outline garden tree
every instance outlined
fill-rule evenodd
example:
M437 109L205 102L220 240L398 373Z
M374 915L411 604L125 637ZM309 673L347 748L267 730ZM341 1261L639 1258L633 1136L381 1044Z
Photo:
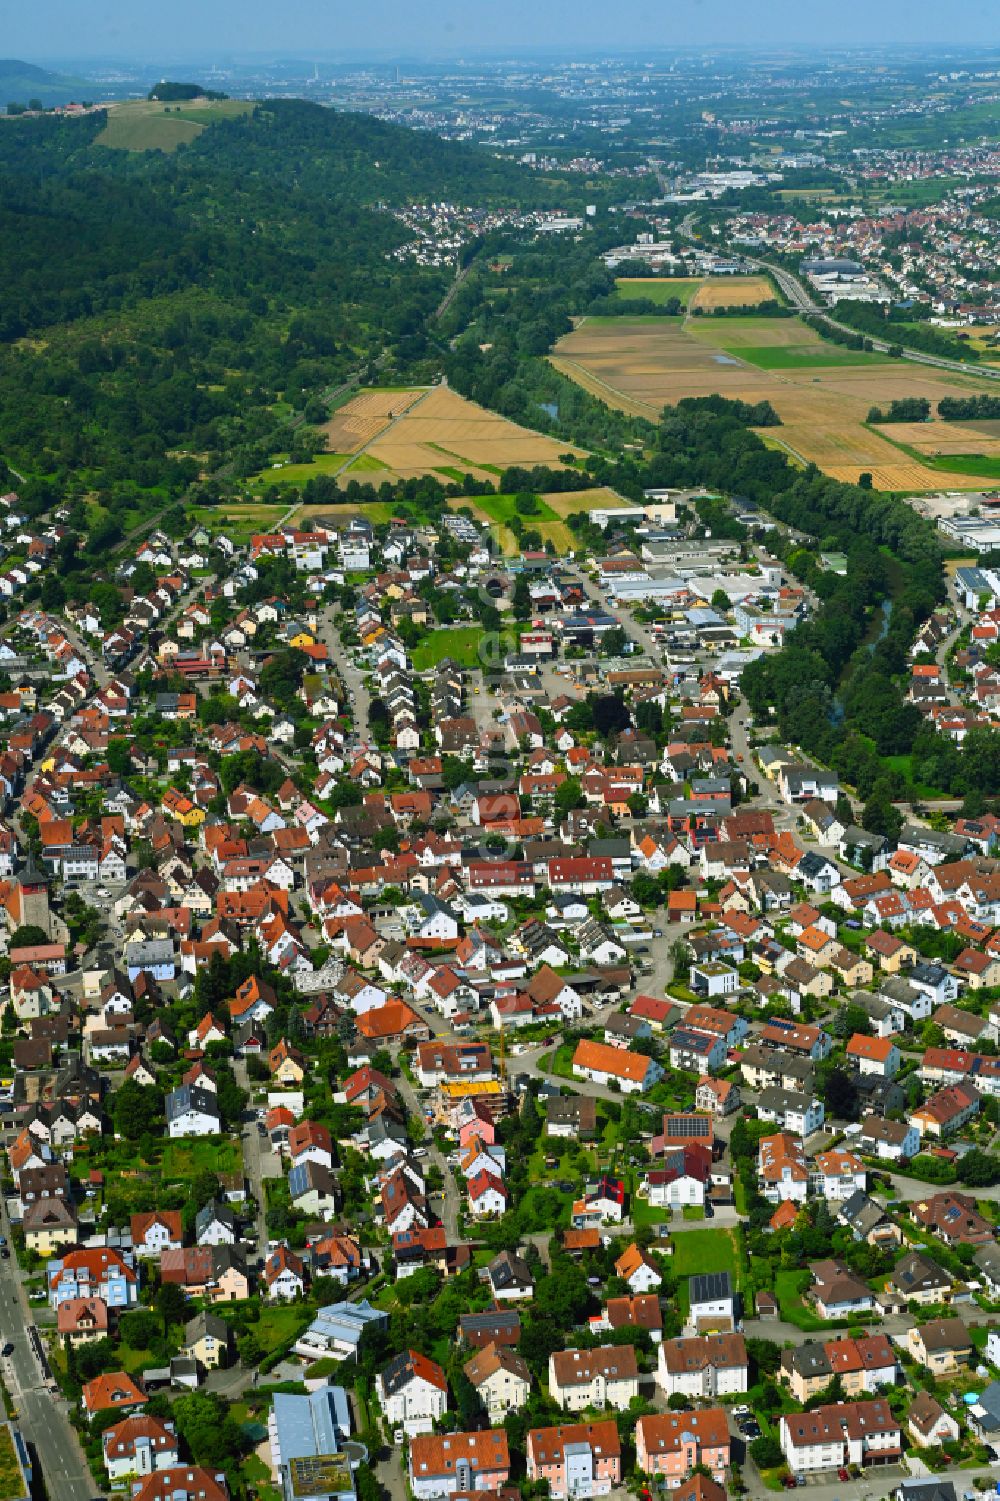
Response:
M116 736L109 740L106 753L106 760L111 771L120 777L128 774L131 768L131 758L129 741L123 737Z
M962 1157L958 1165L958 1179L963 1185L977 1187L990 1187L1000 1182L1000 1159L990 1154L974 1148Z
M477 1392L463 1370L459 1369L453 1374L451 1383L459 1430L470 1431L475 1428L481 1419L482 1411Z
M774 1376L780 1367L781 1359L781 1346L769 1340L750 1337L746 1342L751 1374L751 1384L754 1384L764 1376Z
M637 728L649 734L657 735L664 729L664 712L662 706L653 699L634 706L633 715Z
M217 1392L199 1391L179 1397L172 1405L178 1431L190 1453L195 1464L212 1467L232 1464L233 1460L248 1452L251 1442L241 1427L230 1415L228 1402Z
M724 614L728 612L730 608L730 599L726 591L721 588L717 588L713 593L711 597L711 604L713 608L719 612Z
M88 1344L77 1352L76 1371L79 1381L86 1382L116 1366L116 1351L109 1338L95 1342Z
M515 618L521 621L529 619L532 613L529 579L525 573L518 573L511 596L511 604Z
M864 829L872 833L881 834L891 839L896 839L903 825L903 816L893 805L890 792L884 783L883 779L879 779L864 806L861 822Z
M647 872L639 871L633 878L631 890L633 896L640 905L646 907L655 907L663 904L664 897L663 890L659 880Z
M859 1097L857 1087L849 1071L825 1059L817 1068L817 1085L829 1116L850 1120L857 1119Z
M580 1322L590 1303L590 1296L586 1278L581 1266L564 1255L557 1253L551 1257L551 1268L549 1274L536 1284L533 1300L533 1307L542 1316L551 1315L564 1330Z
M378 1480L374 1470L369 1463L362 1462L353 1470L354 1488L359 1501L386 1501L387 1492Z
M604 738L620 733L629 726L631 720L628 708L621 698L613 694L592 696L591 703L594 729Z
M287 712L297 701L297 693L310 660L300 649L288 648L277 653L265 663L259 674L259 685L263 695Z
M47 932L39 926L31 924L26 924L16 929L10 939L10 949L25 947L31 947L48 944L50 940Z
M692 954L690 949L683 939L677 938L670 944L669 953L672 962L674 979L686 980L692 960Z
M116 1133L130 1141L136 1142L146 1133L162 1128L164 1113L164 1095L155 1085L142 1085L131 1079L126 1079L113 1094L110 1107Z
M871 1030L871 1020L862 1007L853 1003L848 1003L839 1008L836 1013L831 1028L833 1035L842 1038L849 1038L856 1033L867 1035Z
M250 1327L237 1336L237 1351L242 1364L247 1367L256 1367L267 1352L254 1329Z
M563 782L557 787L553 797L554 810L561 823L569 812L584 805L585 801L579 777L567 776Z
M759 1469L770 1469L780 1466L784 1461L784 1454L777 1440L765 1434L758 1438L753 1440L750 1445L750 1455Z
M148 1348L158 1339L162 1332L160 1323L152 1309L138 1308L122 1314L119 1323L119 1330L122 1337L133 1350L140 1350Z
M642 794L637 792L630 795L627 801L630 813L635 818L644 818L648 814L649 808L648 798Z
M178 1284L164 1281L157 1289L155 1297L155 1306L162 1322L163 1333L167 1334L170 1325L184 1322L188 1315L188 1306L186 1296Z

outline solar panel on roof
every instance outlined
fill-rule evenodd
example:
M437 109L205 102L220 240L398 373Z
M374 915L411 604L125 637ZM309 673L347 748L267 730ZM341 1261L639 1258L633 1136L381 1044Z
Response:
M669 1116L664 1118L664 1135L669 1138L700 1137L710 1134L707 1129L710 1124L708 1117L700 1116Z

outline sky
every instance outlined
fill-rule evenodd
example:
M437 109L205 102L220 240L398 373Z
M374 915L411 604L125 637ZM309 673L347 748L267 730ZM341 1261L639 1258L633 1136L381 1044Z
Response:
M772 47L783 45L845 48L872 45L997 45L1000 41L1000 4L989 0L837 0L836 4L794 0L614 0L464 0L233 0L40 0L34 4L6 7L1 44L4 54L46 66L65 59L104 58L145 61L155 58L332 57L348 55L454 57L467 53L557 50L563 54L686 46Z

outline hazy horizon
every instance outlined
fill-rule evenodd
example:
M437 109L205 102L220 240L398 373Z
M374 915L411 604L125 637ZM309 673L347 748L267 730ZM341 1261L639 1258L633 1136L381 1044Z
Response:
M147 63L157 57L209 62L213 58L323 59L408 56L427 60L456 59L462 55L557 53L570 57L602 50L607 54L689 48L762 51L811 49L847 52L890 46L907 50L993 49L1000 41L1000 14L984 0L956 0L946 14L931 0L848 0L817 13L797 0L771 0L762 10L731 0L674 0L666 5L648 0L620 0L611 14L594 0L511 0L487 10L468 6L467 0L428 0L418 9L395 0L370 0L366 7L331 6L319 0L285 0L281 8L255 0L177 0L167 8L145 6L135 0L101 0L86 9L76 0L48 0L48 4L9 13L2 47L7 56L50 67L87 59Z

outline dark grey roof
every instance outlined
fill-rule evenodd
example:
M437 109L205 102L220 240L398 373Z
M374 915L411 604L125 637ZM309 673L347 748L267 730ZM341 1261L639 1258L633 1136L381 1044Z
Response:
M515 1253L505 1250L497 1255L490 1264L488 1268L490 1279L495 1289L500 1288L505 1289L534 1286L530 1269L524 1259Z
M731 1277L728 1271L703 1274L694 1274L689 1279L689 1301L690 1305L715 1301L733 1297Z
M941 1479L932 1478L928 1479L916 1478L901 1481L893 1493L897 1501L956 1501L956 1492L952 1483Z
M896 1265L891 1275L892 1282L903 1292L911 1294L916 1292L951 1287L952 1278L930 1259L917 1252L911 1252L904 1256Z
M520 1329L520 1313L514 1309L508 1310L494 1308L488 1310L461 1315L460 1324L464 1331L487 1330L495 1329L512 1331Z
M833 1370L823 1345L809 1341L785 1353L783 1364L805 1378L832 1378Z

